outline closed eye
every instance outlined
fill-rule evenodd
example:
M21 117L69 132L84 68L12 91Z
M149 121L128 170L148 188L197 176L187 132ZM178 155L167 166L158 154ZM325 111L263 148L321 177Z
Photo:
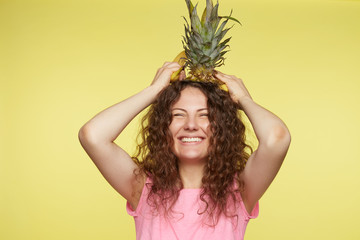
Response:
M185 115L181 113L177 113L172 115L176 117L177 116L183 116Z
M200 115L198 116L203 117L208 117L209 116L208 112L203 112L198 114Z

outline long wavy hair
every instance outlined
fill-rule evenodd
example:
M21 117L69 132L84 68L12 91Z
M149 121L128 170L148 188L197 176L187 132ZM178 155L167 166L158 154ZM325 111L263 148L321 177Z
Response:
M147 201L152 206L166 214L170 213L178 197L183 185L180 178L177 158L172 151L173 139L169 126L172 120L171 107L179 98L183 89L191 87L201 90L207 98L207 103L211 134L208 151L208 159L203 171L202 186L200 198L204 205L204 209L199 209L198 214L206 213L213 226L217 224L219 217L223 214L227 217L237 217L229 204L236 205L239 200L237 196L244 188L239 176L244 169L252 149L246 142L245 133L245 126L241 119L240 106L233 101L227 91L223 90L216 84L208 82L185 81L176 81L160 92L157 98L142 119L142 128L139 134L140 138L136 153L133 157L134 162L139 166L139 173L143 173L152 180L150 191Z

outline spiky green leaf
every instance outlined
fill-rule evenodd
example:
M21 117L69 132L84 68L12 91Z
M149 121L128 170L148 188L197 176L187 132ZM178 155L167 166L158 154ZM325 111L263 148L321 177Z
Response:
M207 9L205 8L204 10L201 18L201 22L202 26L204 26L206 22L206 15Z
M220 49L221 48L224 46L230 41L231 37L230 37L226 39L218 45Z
M213 4L212 0L206 0L206 9L205 7L206 13L206 21L210 21L211 15L213 8Z
M191 1L192 0L185 0L186 2L189 13L190 19L193 11L193 9L194 7Z
M232 27L222 30L224 31L218 32L216 33L214 39L216 39L219 43L221 40L225 35L231 28Z
M201 31L201 23L199 17L197 13L197 4L193 9L191 17L191 26L192 30L197 31L199 34Z
M212 59L208 56L204 55L199 59L199 63L203 64L206 63Z
M220 18L224 18L230 20L232 20L240 24L241 25L242 25L240 21L230 16L219 16Z
M225 26L226 25L228 20L226 20L222 22L220 26L216 31L214 37L215 38L220 35L220 34L223 30Z

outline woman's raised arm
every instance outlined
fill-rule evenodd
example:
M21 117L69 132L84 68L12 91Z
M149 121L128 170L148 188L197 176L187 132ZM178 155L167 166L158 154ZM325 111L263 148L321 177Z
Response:
M135 210L140 196L133 194L140 191L145 183L136 181L134 171L138 167L132 160L128 153L113 142L133 118L154 101L159 92L169 84L171 74L179 69L180 65L176 63L165 63L157 72L153 82L149 87L123 101L112 106L100 112L86 123L79 131L78 137L80 142L84 149L105 178L115 190L119 192L132 206Z
M240 103L242 109L249 119L253 127L259 143L258 147L249 158L245 168L241 176L245 184L244 191L242 194L243 201L249 213L250 213L256 203L264 193L275 177L279 170L286 155L291 139L289 131L284 122L274 114L254 102L241 79L218 72L216 75L217 78L225 83L229 90L231 96L234 101Z

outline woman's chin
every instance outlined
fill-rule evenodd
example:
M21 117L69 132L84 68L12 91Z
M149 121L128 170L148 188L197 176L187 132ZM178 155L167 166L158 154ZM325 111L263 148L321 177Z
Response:
M198 163L202 163L206 162L207 158L208 158L207 154L182 154L178 156L179 162L188 163L194 163L194 164Z

